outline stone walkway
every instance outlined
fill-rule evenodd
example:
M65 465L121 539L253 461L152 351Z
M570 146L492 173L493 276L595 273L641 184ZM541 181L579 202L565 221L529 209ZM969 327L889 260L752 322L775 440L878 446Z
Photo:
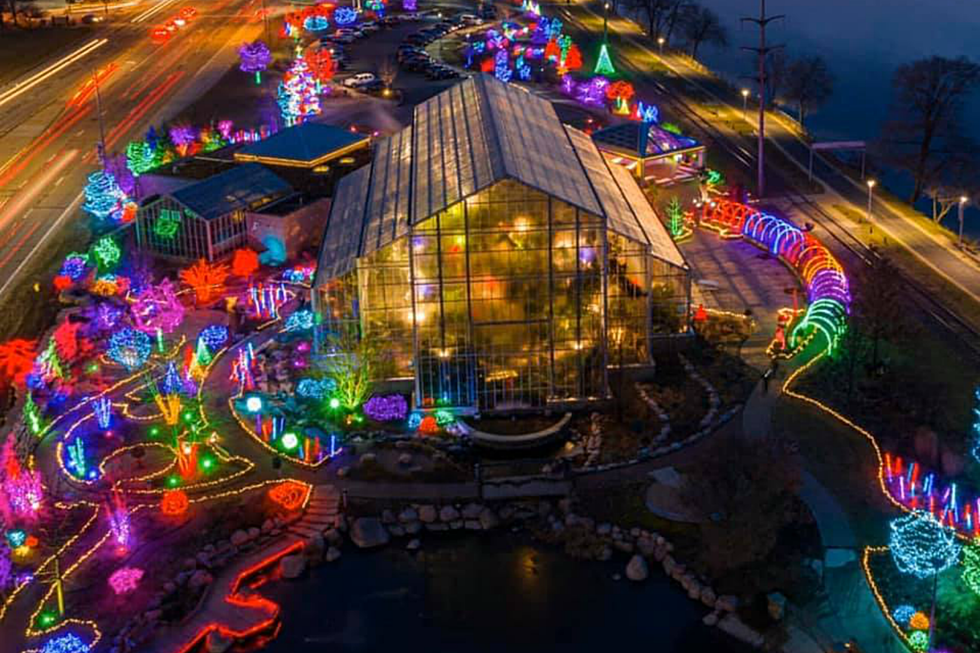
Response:
M288 527L280 537L241 557L219 573L207 591L202 603L188 620L163 629L140 650L146 653L186 653L214 632L226 639L246 637L264 630L273 624L279 615L279 605L250 592L240 592L241 583L256 572L270 567L286 556L303 550L307 539L339 523L340 517L339 507L340 493L333 485L319 485L314 487L313 494L301 519Z

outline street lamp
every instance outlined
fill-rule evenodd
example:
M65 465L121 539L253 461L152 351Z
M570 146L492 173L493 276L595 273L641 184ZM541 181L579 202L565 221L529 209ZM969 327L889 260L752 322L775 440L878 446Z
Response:
M866 183L868 188L867 217L869 224L869 233L873 233L873 225L871 224L872 212L873 190L876 184L876 180L872 179L868 179Z
M665 37L661 36L657 38L657 41L661 58L663 54L663 49L665 42Z
M743 116L742 114L743 121L747 120L747 99L750 93L748 89L741 89L741 93L743 100Z
M604 11L603 34L603 43L608 43L607 35L608 17L608 13L610 6L607 1L604 5Z
M959 229L958 240L958 246L962 248L963 240L964 210L969 199L964 195L959 197L958 210Z

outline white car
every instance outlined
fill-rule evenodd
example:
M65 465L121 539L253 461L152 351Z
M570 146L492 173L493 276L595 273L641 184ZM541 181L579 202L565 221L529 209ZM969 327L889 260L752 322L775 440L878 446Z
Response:
M470 26L475 25L480 25L484 23L484 19L472 14L462 14L458 17L463 23Z
M372 73L363 72L365 73L358 73L344 80L343 85L349 88L356 88L370 84L376 80L376 76Z

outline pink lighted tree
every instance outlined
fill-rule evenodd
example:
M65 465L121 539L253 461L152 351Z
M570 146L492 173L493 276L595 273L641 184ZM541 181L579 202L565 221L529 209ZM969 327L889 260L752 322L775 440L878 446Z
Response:
M177 297L175 288L170 279L165 279L156 285L150 285L139 295L131 306L131 310L136 327L142 331L153 334L158 329L165 333L171 333L180 326L184 318L185 310Z

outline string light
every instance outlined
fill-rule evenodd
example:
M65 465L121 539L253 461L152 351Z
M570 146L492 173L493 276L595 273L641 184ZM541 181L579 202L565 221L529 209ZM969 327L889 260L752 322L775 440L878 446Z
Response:
M894 519L890 524L890 549L895 562L900 571L923 578L937 574L956 564L959 556L960 548L953 531L941 525L931 514L920 511L915 511L910 514Z
M975 594L980 595L980 540L975 540L963 548L963 558L962 563L964 568L961 577L964 582Z
M144 571L140 568L124 567L113 572L108 581L110 586L116 595L121 595L129 593L137 589L139 582L144 575Z
M135 370L143 366L148 359L152 350L151 339L147 334L129 327L125 327L111 335L107 353L109 357L131 371Z

